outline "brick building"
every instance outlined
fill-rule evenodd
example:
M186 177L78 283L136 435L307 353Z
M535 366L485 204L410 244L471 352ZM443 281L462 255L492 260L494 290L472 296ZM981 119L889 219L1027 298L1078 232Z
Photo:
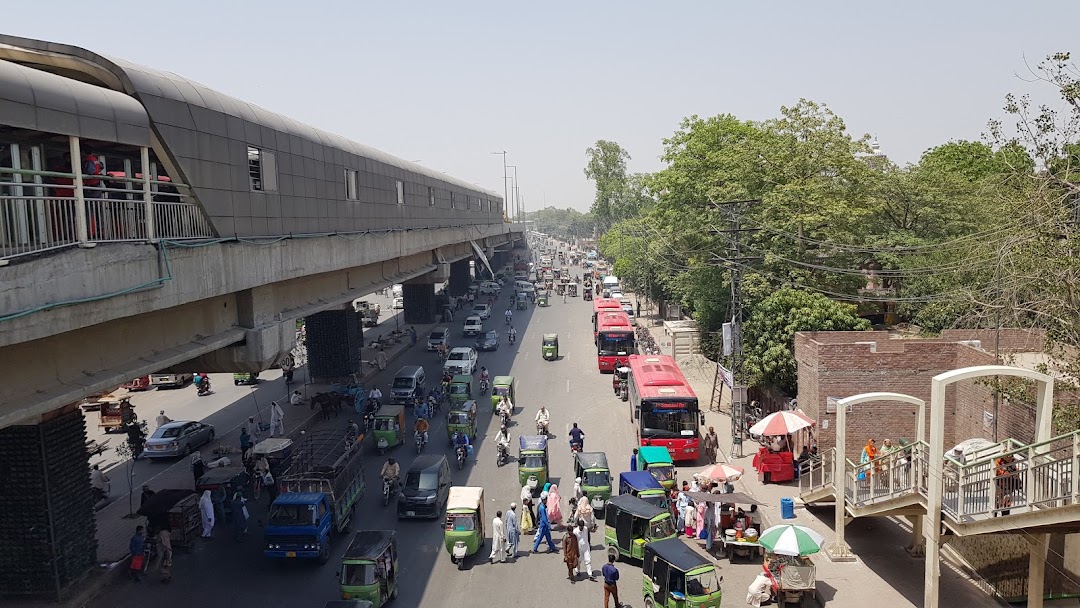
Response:
M910 338L884 331L856 332L800 332L795 335L795 356L798 367L798 401L800 408L817 421L817 442L822 451L835 446L835 411L828 401L868 392L892 392L908 394L929 401L932 377L943 372L969 366L994 364L995 330L947 330L938 338ZM996 426L998 440L1010 437L1025 443L1033 439L1035 414L1033 405L1002 400L995 413L993 393L984 378L953 383L946 390L945 442L948 447L968 438L981 437L993 440ZM916 407L904 404L883 402L858 405L848 415L847 457L856 460L867 438L892 438L895 444L900 438L915 439ZM1020 329L1002 329L996 341L1003 360L1033 360L1032 353L1043 352L1044 337L1041 333Z

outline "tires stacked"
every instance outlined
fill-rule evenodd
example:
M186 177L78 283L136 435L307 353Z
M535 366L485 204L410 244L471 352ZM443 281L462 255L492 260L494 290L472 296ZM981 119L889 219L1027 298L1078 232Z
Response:
M0 494L0 595L55 595L59 584L61 594L94 566L97 558L96 523L94 516L94 501L89 483L85 431L82 412L73 411L38 425L8 427L0 431L0 482L6 490Z

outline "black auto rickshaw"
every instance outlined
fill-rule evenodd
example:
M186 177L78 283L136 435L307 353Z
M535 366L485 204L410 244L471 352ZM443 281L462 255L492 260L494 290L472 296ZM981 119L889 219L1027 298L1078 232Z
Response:
M671 538L647 543L644 547L643 572L643 582L644 604L658 608L719 608L722 597L721 587L722 577L713 563L679 539Z
M572 282L567 284L568 294L571 297L577 297L578 287L577 283Z
M340 578L340 587L342 598L346 600L356 599L368 601L373 608L379 608L398 596L399 584L398 552L395 531L379 530L361 530L355 534L354 538L342 557L342 566Z
M587 288L585 288L583 294L583 300L586 301L592 301L593 299L593 293L591 289Z
M604 539L608 554L617 558L624 557L635 559L643 559L645 543L676 537L675 523L669 510L662 508L629 494L621 494L610 498L605 509L605 530Z

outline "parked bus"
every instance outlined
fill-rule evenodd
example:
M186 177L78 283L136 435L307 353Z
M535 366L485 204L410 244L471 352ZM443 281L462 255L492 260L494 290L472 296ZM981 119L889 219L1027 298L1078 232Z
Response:
M698 458L700 447L700 433L699 426L704 424L703 417L700 413L698 399L672 357L664 355L632 355L628 357L629 375L629 401L631 408L631 416L637 429L639 446L662 446L667 448L673 461L693 461Z
M594 326L594 343L597 343L598 319L598 315L602 312L618 312L622 310L621 303L617 300L610 298L596 298L592 301L593 305L593 310L591 319Z
M634 353L635 343L635 333L634 328L625 312L607 310L599 313L597 323L597 345L598 365L601 373L613 373L615 368L626 363L628 356Z

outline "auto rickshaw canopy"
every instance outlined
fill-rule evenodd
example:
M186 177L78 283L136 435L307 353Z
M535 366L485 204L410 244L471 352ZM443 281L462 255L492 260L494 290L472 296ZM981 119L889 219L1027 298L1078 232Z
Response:
M635 492L640 492L646 490L664 490L664 488L654 476L647 471L639 470L638 471L624 472L620 474L620 493L624 493L623 491L624 487Z
M399 422L403 422L405 410L404 405L388 404L382 406L379 411L375 412L373 417L376 419L389 419L391 418L398 419Z
M523 451L547 451L548 438L546 436L538 435L523 435L519 437L519 448Z
M492 382L492 395L507 396L512 400L514 399L513 390L515 380L514 376L496 376Z
M583 470L601 469L609 472L609 468L605 452L578 452L576 455L576 464Z
M673 462L670 454L666 448L661 446L644 446L639 448L638 457L639 461L643 462L647 466L653 465L668 466L673 466Z
M677 570L685 573L701 567L715 567L712 563L691 548L679 538L671 538L652 542L645 544L645 562L650 563L656 559L662 560Z
M356 561L373 561L378 558L388 549L396 544L396 532L391 530L361 530L356 533L352 541L341 558L343 562Z
M278 458L286 456L286 452L290 449L293 443L291 439L284 437L273 437L262 440L253 447L253 453L256 457L262 455L268 458Z
M631 494L619 494L621 495L612 496L607 505L608 512L615 512L611 510L625 511L635 516L648 520L670 512L666 509L659 507ZM609 517L610 520L615 520Z
M483 504L483 487L451 486L446 508L447 511L462 510L481 511Z
M551 346L558 347L558 343L559 339L557 333L550 333L548 334L544 334L542 340L542 346Z

